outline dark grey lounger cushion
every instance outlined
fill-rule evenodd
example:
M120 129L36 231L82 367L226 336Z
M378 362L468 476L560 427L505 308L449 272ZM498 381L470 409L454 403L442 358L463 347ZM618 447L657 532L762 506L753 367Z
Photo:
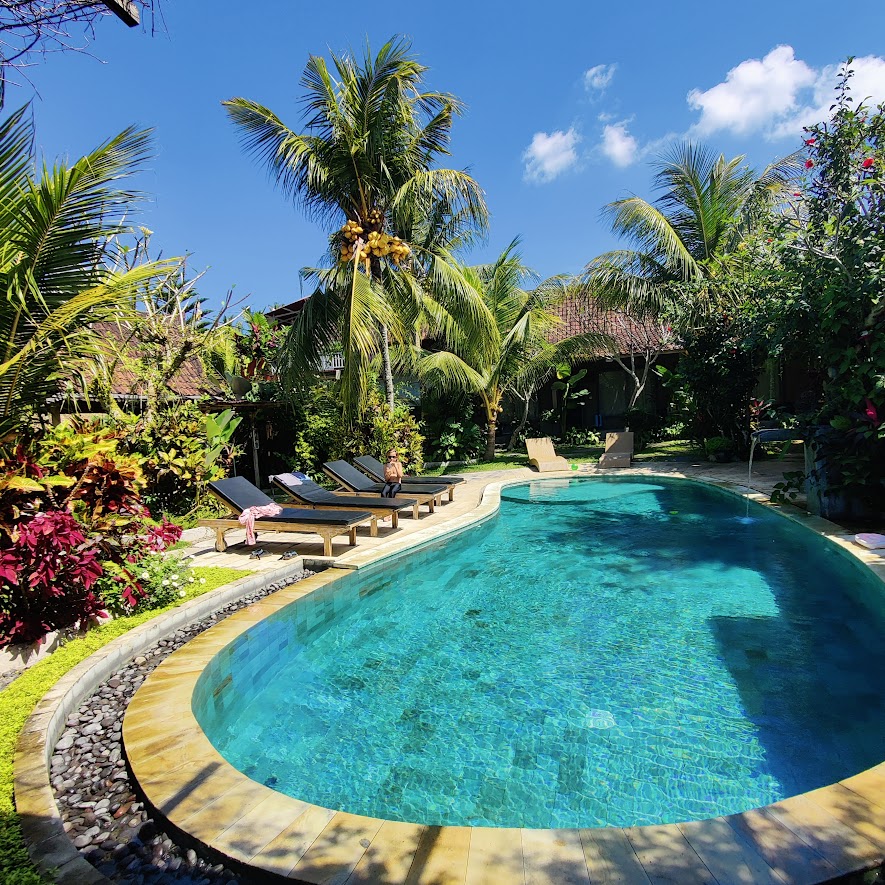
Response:
M466 478L459 476L431 476L424 477L417 475L415 476L404 476L402 481L403 485L412 485L420 483L441 484L449 486L464 482ZM383 463L372 456L359 456L354 459L355 463L373 479L379 481L383 479Z
M385 483L373 482L357 469L344 460L325 462L324 467L330 474L336 478L340 477L343 483L359 491L374 491L380 493ZM443 485L421 484L410 484L407 493L424 494L440 494L447 491L447 487Z
M307 509L284 508L281 514L271 517L259 517L255 522L282 522L322 524L347 526L370 519L373 515L367 511L337 511L329 510L319 511ZM243 477L232 477L227 479L212 481L207 484L233 509L240 512L250 507L277 503Z
M333 493L308 480L297 486L293 486L284 482L277 476L271 476L271 483L280 489L292 495L299 500L314 504L331 504L349 507L362 507L371 506L393 510L414 505L417 500L405 498L361 497L354 495L342 495Z

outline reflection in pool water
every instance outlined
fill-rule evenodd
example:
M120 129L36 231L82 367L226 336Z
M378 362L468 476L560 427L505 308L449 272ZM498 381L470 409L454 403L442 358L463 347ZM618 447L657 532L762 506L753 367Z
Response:
M885 706L882 584L819 537L754 504L746 522L744 500L686 481L633 478L536 482L504 490L500 516L446 542L338 581L258 624L214 659L196 687L193 710L211 740L227 759L250 777L311 803L378 817L435 824L547 827L624 826L704 818L752 808L841 779L885 759Z

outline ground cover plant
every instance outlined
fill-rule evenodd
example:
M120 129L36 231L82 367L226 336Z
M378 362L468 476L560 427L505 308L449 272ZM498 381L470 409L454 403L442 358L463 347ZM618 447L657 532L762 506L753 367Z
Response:
M21 729L40 698L68 671L97 650L132 629L165 612L173 609L191 599L248 575L250 572L232 569L199 567L194 569L196 579L183 596L156 610L149 610L103 623L82 636L66 643L51 655L28 669L0 693L0 880L6 885L45 885L44 880L32 865L23 842L13 799L13 765L15 746Z

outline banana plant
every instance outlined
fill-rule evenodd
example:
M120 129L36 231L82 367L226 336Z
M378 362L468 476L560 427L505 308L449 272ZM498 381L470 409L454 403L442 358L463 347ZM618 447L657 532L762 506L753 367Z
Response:
M583 368L573 373L569 365L562 365L557 368L557 379L552 385L552 390L560 392L560 439L564 440L566 435L568 410L574 409L583 406L590 391L586 388L579 390L575 389L587 374L587 370Z

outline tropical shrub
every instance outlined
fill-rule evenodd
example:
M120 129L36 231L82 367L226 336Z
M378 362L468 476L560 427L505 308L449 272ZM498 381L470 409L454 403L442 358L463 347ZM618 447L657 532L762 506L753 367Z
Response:
M748 406L757 382L761 360L753 338L747 335L745 325L732 316L723 313L708 319L702 328L686 330L683 334L684 352L675 370L675 385L681 389L683 397L690 403L688 428L691 438L699 442L715 436L730 438L738 455L748 453L750 427Z
M600 434L595 430L588 428L573 428L568 429L562 441L565 445L591 447L602 446L602 440Z
M664 419L652 413L640 408L628 409L625 415L625 423L628 429L634 433L634 447L637 451L641 451L650 443L658 439L664 425Z
M368 453L380 457L393 448L397 449L402 464L407 471L416 472L420 471L423 465L423 439L418 423L412 414L408 406L399 400L395 400L392 414L377 388L369 392L369 402L361 423L362 439L354 441L362 443L352 450L353 454Z
M717 436L708 438L704 442L704 449L707 454L708 460L722 462L731 460L735 452L735 445L733 441L726 437Z
M232 435L240 421L229 409L217 415L204 415L194 403L178 402L161 407L151 419L143 423L129 419L133 424L129 445L131 451L139 456L144 470L146 486L143 495L146 504L155 511L175 516L185 515L200 503L207 482L226 476L237 450L232 443Z
M0 644L33 641L49 631L82 625L105 609L99 579L108 571L116 578L114 592L133 609L143 591L133 567L144 551L161 551L181 535L176 526L154 524L137 491L143 480L136 460L120 452L115 430L77 422L52 429L30 452L22 446L0 457Z
M102 571L97 544L89 542L82 528L71 514L63 511L53 510L38 513L16 527L14 541L0 551L0 645L35 641L51 631L72 626L98 616L104 607L102 601L93 588Z
M430 460L443 462L458 460L470 460L477 457L482 453L485 443L482 432L478 425L468 417L451 416L442 418L427 426L427 446L430 453Z
M143 591L142 595L134 599L125 593L125 577L106 568L106 574L99 579L98 590L109 611L117 616L128 615L138 611L165 607L186 596L190 586L198 582L189 563L177 555L164 555L160 553L151 553L132 563L132 569Z
M805 131L807 181L794 223L784 226L784 261L796 284L792 297L800 306L805 320L788 329L800 353L811 356L811 363L821 381L821 403L813 421L825 427L814 436L818 463L826 466L828 488L848 490L880 508L885 495L885 301L882 284L885 270L885 104L873 109L862 103L854 108L849 86L851 75L850 61L845 65L830 120Z
M392 416L378 389L374 388L368 391L366 404L357 421L351 426L345 425L338 386L334 383L322 383L312 388L297 407L299 429L295 435L289 460L291 467L321 479L323 462L365 454L379 455L391 448L397 448L403 464L412 470L419 470L423 463L422 445L423 439L416 421L405 403L396 401Z

